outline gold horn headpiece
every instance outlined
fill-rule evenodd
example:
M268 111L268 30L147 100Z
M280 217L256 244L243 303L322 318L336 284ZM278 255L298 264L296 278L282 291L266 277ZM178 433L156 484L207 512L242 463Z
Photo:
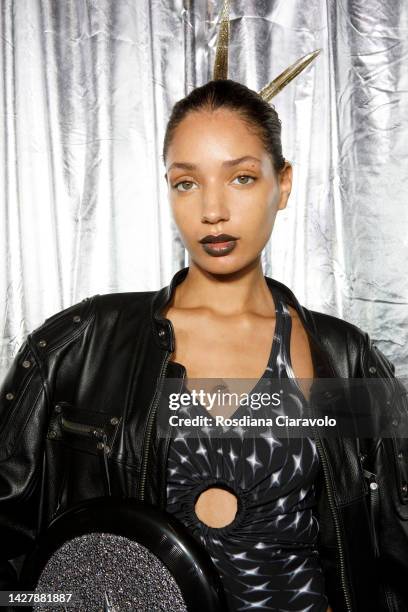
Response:
M228 54L230 27L229 14L229 0L224 0L219 31L217 41L216 53L213 74L213 80L228 79ZM299 59L258 92L260 96L268 102L313 61L322 50L318 49L304 56Z

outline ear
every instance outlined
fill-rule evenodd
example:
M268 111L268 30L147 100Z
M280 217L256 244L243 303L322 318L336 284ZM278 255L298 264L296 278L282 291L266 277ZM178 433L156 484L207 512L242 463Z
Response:
M292 165L287 161L285 161L285 165L279 173L278 178L280 190L280 195L279 200L278 209L284 209L286 206L291 192L292 184L293 172Z

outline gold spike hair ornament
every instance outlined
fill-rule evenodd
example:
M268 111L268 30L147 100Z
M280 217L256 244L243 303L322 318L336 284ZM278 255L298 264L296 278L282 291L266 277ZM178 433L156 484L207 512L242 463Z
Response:
M228 79L228 54L230 27L229 14L229 0L224 0L219 31L218 35L213 75L213 80L224 79ZM261 97L268 102L313 61L322 50L318 49L302 57L285 70L272 81L258 92Z
M214 65L213 78L215 80L228 78L228 53L230 29L229 12L229 0L224 0L219 31L217 40L216 53Z

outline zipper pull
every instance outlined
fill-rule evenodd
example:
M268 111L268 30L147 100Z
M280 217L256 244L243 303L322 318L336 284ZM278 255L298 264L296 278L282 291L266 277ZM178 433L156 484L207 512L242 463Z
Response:
M106 494L107 496L111 496L111 482L108 462L107 455L110 450L108 445L107 436L105 432L103 435L103 442L98 443L98 448L102 451L100 455L100 463L103 474Z
M377 481L376 474L364 469L363 471L364 475L368 482L369 488L370 510L370 514L372 530L372 535L375 554L376 558L380 556L379 543L378 538L379 514L380 499L379 492L379 486Z

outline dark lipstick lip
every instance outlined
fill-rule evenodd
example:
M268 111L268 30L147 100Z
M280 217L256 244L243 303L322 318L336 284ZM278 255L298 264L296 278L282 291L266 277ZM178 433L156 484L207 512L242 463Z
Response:
M228 254L235 248L237 244L237 240L232 240L230 241L225 241L224 246L217 246L217 244L203 243L202 246L205 252L209 255L216 257L220 257Z
M228 242L232 241L236 241L238 238L227 234L223 234L213 235L211 234L206 236L199 240L200 243L204 244L209 243Z

